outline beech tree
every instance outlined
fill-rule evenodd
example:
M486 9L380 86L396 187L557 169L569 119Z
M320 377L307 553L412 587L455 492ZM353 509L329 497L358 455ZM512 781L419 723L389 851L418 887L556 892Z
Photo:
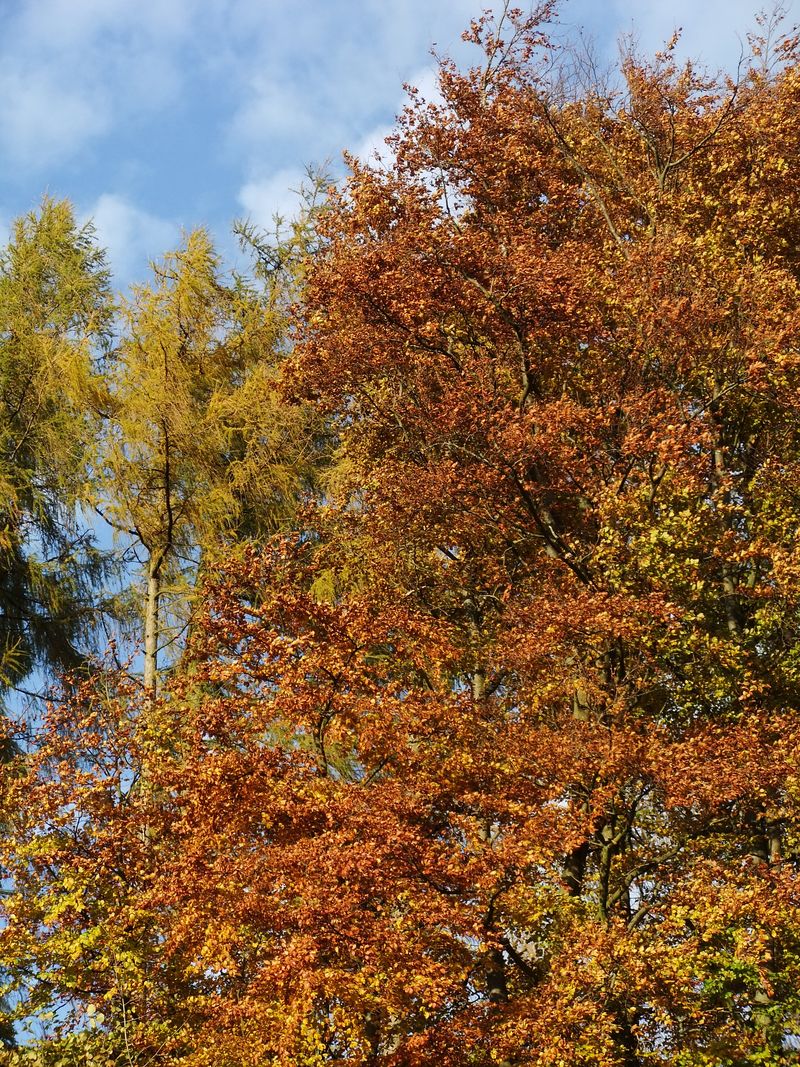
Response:
M395 131L388 165L351 163L350 181L321 217L286 388L333 420L340 449L323 498L294 537L242 553L207 576L185 669L154 702L107 694L94 681L53 706L32 759L3 778L11 829L0 850L9 885L0 960L31 1005L62 997L63 1028L80 1035L89 1010L104 1015L92 1047L112 1061L201 1065L664 1065L734 1066L796 1063L800 1013L798 557L798 301L800 82L797 39L784 39L770 64L759 41L735 84L678 63L673 45L650 61L625 55L620 90L580 87L546 36L547 8L531 19L511 10L475 21L468 36L484 54L471 72L441 64L439 105L413 96Z

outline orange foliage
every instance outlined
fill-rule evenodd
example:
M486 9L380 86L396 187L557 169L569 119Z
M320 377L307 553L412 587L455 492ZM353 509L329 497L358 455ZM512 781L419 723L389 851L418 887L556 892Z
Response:
M745 71L738 85L710 81L665 52L651 64L625 59L625 90L603 92L544 77L554 54L537 21L510 14L503 34L485 19L471 30L487 60L468 74L442 64L440 105L412 98L392 142L397 159L388 167L358 165L322 220L323 249L312 266L289 389L327 410L341 441L327 496L296 543L229 561L208 584L188 666L153 708L86 685L48 721L36 752L4 787L14 823L1 852L14 881L0 958L12 972L63 953L42 981L108 1008L109 1023L145 1061L208 1065L594 1065L791 1063L800 1010L798 743L800 730L800 576L799 419L800 77L794 41L785 42L778 72ZM135 770L106 762L119 745Z

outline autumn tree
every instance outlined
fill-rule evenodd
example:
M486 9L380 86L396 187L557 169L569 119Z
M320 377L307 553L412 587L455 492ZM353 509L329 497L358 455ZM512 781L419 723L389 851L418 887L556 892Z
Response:
M548 7L531 19L513 11L475 22L468 36L482 51L481 65L465 73L444 61L437 105L412 94L385 165L352 163L349 181L319 221L319 251L308 268L288 390L333 420L340 448L322 500L295 537L243 553L207 576L186 672L142 707L85 688L51 710L33 761L4 777L5 805L16 815L1 857L15 888L6 901L0 960L30 996L71 992L75 1033L88 1010L115 1003L114 1022L98 1032L110 1056L124 1032L129 1062L200 1065L588 1065L606 1067L796 1063L800 1008L798 584L798 302L800 79L796 39L782 41L771 65L755 52L735 83L678 63L673 45L650 61L625 54L618 88L587 87L545 33ZM109 950L142 920L159 966L132 951L124 995L109 977ZM117 731L93 723L124 723L136 771L108 763ZM129 789L130 774L144 774L151 788ZM135 894L116 891L130 870Z
M88 500L87 485L97 427L100 363L108 334L111 310L108 273L91 226L78 227L69 204L45 198L39 209L15 221L10 241L0 255L0 587L0 684L5 687L24 678L36 666L73 666L100 618L103 596L101 580L106 562L96 547L91 531L81 520L78 508Z
M437 1024L408 1023L408 1049L429 1043L428 1061L599 1062L782 1062L797 1024L796 829L793 746L797 728L794 656L793 508L781 486L796 462L796 189L783 162L795 153L796 41L784 41L781 71L769 78L760 62L735 84L716 82L677 62L672 47L649 63L626 54L623 90L570 93L567 76L552 77L553 52L539 25L509 14L503 30L484 20L471 30L487 61L466 76L447 63L440 72L441 106L412 100L394 139L396 162L387 168L355 165L312 286L298 385L335 411L343 424L342 534L331 543L333 565L357 545L377 587L393 572L394 600L429 615L460 649L460 662L446 688L473 697L468 730L481 720L490 752L474 741L456 747L476 770L453 788L433 837L450 836L452 859L480 856L492 871L458 889L441 870L440 892L477 906L484 918L459 1011L453 988Z
M142 613L144 634L144 685L151 692L156 686L159 653L175 640L175 629L186 623L188 595L201 553L220 546L245 527L250 537L272 531L291 514L313 460L305 450L301 418L281 405L276 390L277 366L283 340L283 316L241 278L226 277L206 231L190 233L183 247L154 266L154 283L135 287L131 299L123 306L121 336L108 382L110 413L109 426L99 464L101 511L119 533L141 549L145 588Z

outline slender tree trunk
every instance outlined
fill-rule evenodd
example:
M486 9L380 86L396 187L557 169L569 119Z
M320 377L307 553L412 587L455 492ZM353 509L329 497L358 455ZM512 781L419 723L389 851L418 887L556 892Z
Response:
M148 563L147 584L145 608L144 661L144 689L153 699L157 694L158 672L158 647L160 627L159 612L161 589L161 572L164 556L163 550L151 552Z

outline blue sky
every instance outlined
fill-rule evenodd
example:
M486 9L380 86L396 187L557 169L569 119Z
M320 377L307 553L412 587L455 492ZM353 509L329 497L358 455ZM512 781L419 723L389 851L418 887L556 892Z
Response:
M236 217L250 215L257 223L268 223L274 211L289 211L305 165L331 160L333 171L340 169L343 148L362 154L381 142L403 102L403 81L430 92L435 81L430 46L467 63L471 52L460 40L461 32L487 0L212 0L0 0L4 28L0 48L0 148L5 163L0 174L0 224L36 205L43 192L70 198L82 218L93 217L120 285L145 277L148 260L175 246L183 229L206 224L225 251L231 250L230 223ZM559 16L564 27L581 27L596 40L601 56L614 57L618 35L634 27L644 47L652 50L682 26L686 50L715 67L734 67L746 31L753 26L756 0L565 0Z

